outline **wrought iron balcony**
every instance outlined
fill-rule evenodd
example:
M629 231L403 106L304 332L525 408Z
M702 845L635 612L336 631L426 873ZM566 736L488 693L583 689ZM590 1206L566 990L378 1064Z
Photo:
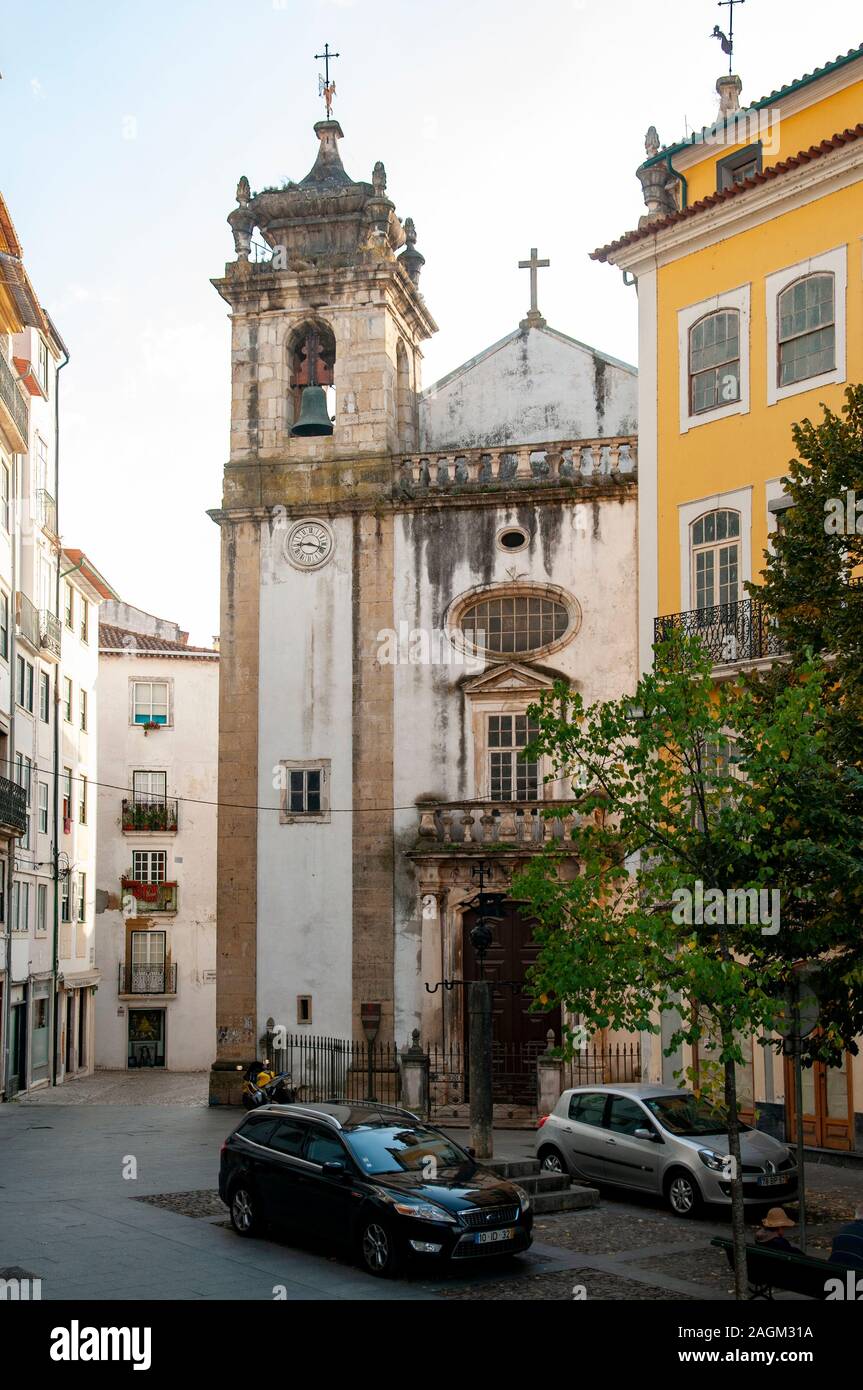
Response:
M178 828L178 801L174 799L139 795L131 798L124 798L122 804L122 828L124 832L156 832L161 833L176 832Z
M42 610L39 616L40 644L43 649L59 658L61 654L61 644L62 630L60 621L56 614L48 610Z
M25 788L5 777L0 776L0 832L16 835L24 835L26 828L26 793Z
M57 537L57 504L53 496L45 489L38 489L37 494L37 513L40 526L53 536Z
M569 833L579 814L572 802L517 800L510 802L478 801L460 801L453 803L419 802L417 806L419 822L414 853L469 853L486 851L491 847L499 851L511 849L519 852L538 850L552 841L562 844L569 839ZM563 816L552 817L543 813L552 808L563 812Z
M722 604L655 618L654 639L656 643L668 638L674 630L700 640L715 665L777 657L784 653L785 647L762 602L757 599L748 598L735 603Z
M176 913L178 909L178 886L176 882L149 883L124 877L122 881L123 896L130 895L135 899L139 915L148 915L158 913Z
M149 965L139 965L120 962L119 968L118 991L120 995L174 995L177 991L177 964Z
M16 597L16 603L17 623L19 634L26 641L38 652L41 647L40 615L38 610L30 599L23 592L18 591Z
M0 429L11 452L26 453L29 446L29 403L17 384L15 375L3 352L0 350Z

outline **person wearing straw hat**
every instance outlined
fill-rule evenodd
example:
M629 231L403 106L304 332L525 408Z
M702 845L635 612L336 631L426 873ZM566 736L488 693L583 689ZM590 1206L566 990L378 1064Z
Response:
M781 1207L775 1207L770 1209L762 1221L760 1227L756 1232L756 1242L761 1246L771 1249L795 1253L804 1253L788 1240L784 1232L795 1227L796 1223L790 1218Z

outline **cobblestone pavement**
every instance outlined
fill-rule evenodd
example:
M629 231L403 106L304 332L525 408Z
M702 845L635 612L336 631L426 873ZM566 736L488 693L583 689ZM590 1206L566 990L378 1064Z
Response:
M162 1105L207 1106L209 1072L180 1073L149 1069L138 1071L98 1071L92 1075L72 1079L59 1086L40 1089L16 1100L15 1104L31 1106L54 1105Z

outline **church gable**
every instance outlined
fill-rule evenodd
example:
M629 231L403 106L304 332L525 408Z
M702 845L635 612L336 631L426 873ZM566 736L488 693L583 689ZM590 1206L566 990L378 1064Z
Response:
M543 690L554 688L554 679L534 669L515 664L509 664L502 667L496 667L464 685L465 694L475 697L480 695L493 694L497 695L510 693L514 694L528 692L538 694Z
M423 392L418 403L421 449L475 448L630 435L637 432L637 374L635 369L546 326L523 326Z

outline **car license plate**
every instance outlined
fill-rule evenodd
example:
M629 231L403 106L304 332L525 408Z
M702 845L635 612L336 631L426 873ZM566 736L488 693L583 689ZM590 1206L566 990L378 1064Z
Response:
M475 1235L475 1243L482 1244L491 1244L509 1240L514 1238L515 1231L512 1227L499 1230L485 1231L480 1232Z
M758 1185L765 1186L772 1186L783 1185L787 1180L784 1175L763 1175L758 1178Z

